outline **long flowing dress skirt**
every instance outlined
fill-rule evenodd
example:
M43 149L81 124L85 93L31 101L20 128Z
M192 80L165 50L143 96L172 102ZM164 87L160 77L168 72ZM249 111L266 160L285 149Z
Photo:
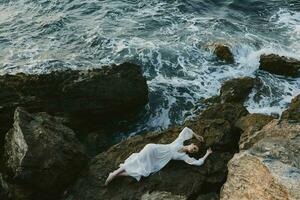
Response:
M141 176L147 177L148 176L152 173L154 173L158 171L162 168L171 160L172 156L172 152L169 144L148 144L138 153L134 153L131 155L125 160L123 164L120 164L120 167L124 167L124 168L128 175L134 177L138 182L141 178Z

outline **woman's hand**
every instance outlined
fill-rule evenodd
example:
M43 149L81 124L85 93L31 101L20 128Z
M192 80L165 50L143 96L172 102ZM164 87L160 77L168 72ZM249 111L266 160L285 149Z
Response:
M212 153L213 152L210 147L208 150L207 148L207 153L208 155Z
M196 134L194 134L195 138L201 142L205 141L204 140L203 137Z
M211 148L208 148L206 153L201 159L205 160L212 152Z

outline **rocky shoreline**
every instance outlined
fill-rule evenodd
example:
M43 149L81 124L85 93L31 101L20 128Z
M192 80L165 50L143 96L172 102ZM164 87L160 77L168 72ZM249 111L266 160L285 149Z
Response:
M254 113L250 114L243 105L254 88L258 92L263 83L257 78L241 77L226 81L220 89L220 95L205 100L206 107L199 115L180 126L173 127L159 133L149 133L132 137L117 144L107 142L115 132L134 123L148 102L148 88L139 66L128 63L87 71L71 71L55 72L45 75L29 75L21 74L0 76L0 148L1 152L0 185L0 200L51 200L56 199L61 200L145 199L194 199L198 200L223 199L300 199L300 95L296 96L287 110L283 112L281 118ZM185 125L204 137L204 143L199 144L201 149L194 157L199 157L211 146L214 152L201 167L191 166L179 161L172 161L159 172L145 178L138 182L130 177L121 177L113 181L107 188L103 184L109 172L113 170L131 154L140 150L148 143L168 143L174 140ZM294 77L299 75L300 61L271 54L261 56L260 69L274 74ZM215 51L217 57L226 62L233 63L234 59L228 47L216 46Z

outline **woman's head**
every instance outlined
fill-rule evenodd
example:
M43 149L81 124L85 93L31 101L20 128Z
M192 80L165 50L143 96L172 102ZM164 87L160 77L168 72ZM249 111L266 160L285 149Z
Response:
M191 143L191 144L186 146L187 152L190 153L195 153L199 151L199 150L198 146L193 143Z

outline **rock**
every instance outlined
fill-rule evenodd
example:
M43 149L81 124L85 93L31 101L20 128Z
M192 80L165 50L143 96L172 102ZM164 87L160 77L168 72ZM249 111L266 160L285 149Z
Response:
M102 152L108 149L114 144L118 143L120 135L119 136L119 132L115 132L113 131L108 133L107 135L107 130L99 130L99 131L91 133L88 134L83 143L89 155L89 157L93 157Z
M120 65L114 65L87 71L78 71L74 70L53 72L49 74L39 74L28 75L21 73L14 75L8 75L0 76L0 169L1 167L1 156L3 151L4 139L6 133L12 127L14 111L19 106L26 108L30 113L41 112L46 112L52 115L65 118L65 124L74 130L83 138L90 132L94 132L104 127L110 130L115 129L120 126L120 121L123 122L122 126L128 127L130 122L134 121L139 115L138 115L148 101L148 90L146 81L139 66L129 63L125 63ZM111 133L111 131L106 131L106 133Z
M0 199L3 200L8 200L9 198L8 186L4 179L3 178L2 174L0 174Z
M146 193L141 197L141 200L186 200L187 198L183 196L178 195L174 195L168 192L153 192L149 194L149 193L150 192Z
M218 44L214 45L214 52L219 59L226 62L226 63L230 64L234 63L234 57L230 49L227 45L221 44Z
M229 152L233 153L238 151L238 142L240 138L240 130L235 125L236 121L242 117L248 114L248 112L244 106L240 104L223 103L225 104L215 104L210 106L205 110L196 118L197 123L194 121L188 121L184 124L190 127L199 134L203 136L205 140L206 147L211 147L215 150Z
M69 184L73 182L78 174L87 163L87 158L83 147L77 139L73 131L67 127L61 124L59 120L45 113L40 113L32 115L28 113L22 108L17 108L15 112L13 128L7 134L5 140L5 161L8 177L8 182L14 185L11 192L14 200L23 199L57 199Z
M229 168L230 172L228 176L229 177L221 193L221 200L228 199L232 200L243 199L261 199L259 200L268 199L290 199L288 193L280 183L278 185L277 181L269 170L264 164L263 162L253 156L244 153L242 154L238 154L231 160L229 164Z
M11 128L13 121L13 114L17 106L26 108L30 112L46 112L53 115L65 117L69 121L68 125L75 130L87 129L86 133L92 131L98 127L122 120L133 120L148 101L148 90L146 81L139 66L128 63L118 65L106 66L101 69L97 69L86 71L78 71L74 70L53 72L49 74L30 75L22 74L0 76L0 122L1 126L0 133L4 134Z
M262 200L266 199L288 199L295 200L300 199L300 132L300 123L291 123L286 120L273 120L256 133L255 144L249 149L241 152L235 155L228 165L229 171L227 180L222 189L221 194L221 199L224 200L228 199L232 200L239 199L258 199Z
M295 97L294 97L289 108L285 111L283 112L281 117L282 119L286 119L298 122L300 122L300 95L299 95Z
M196 196L207 187L216 192L217 188L221 186L226 177L226 164L232 156L232 154L226 152L222 153L217 152L210 157L206 162L204 166L198 167L188 165L181 161L172 161L160 171L146 178L144 178L139 182L130 177L119 177L110 184L107 188L103 186L104 182L107 177L108 173L117 168L120 163L126 159L129 155L142 149L148 142L163 143L169 141L177 136L180 129L173 130L161 134L148 134L144 136L138 136L123 142L96 156L91 162L88 170L84 172L76 183L69 192L67 200L79 199L83 200L87 199L91 200L102 199L140 199L143 194L147 191L154 191L158 190L163 191L170 192L175 195Z
M219 104L221 101L220 95L215 95L209 98L203 99L202 99L199 101L200 103L206 105L206 106L210 106L215 104Z
M233 103L244 103L250 93L251 93L252 89L261 85L261 81L257 78L245 77L240 77L242 78L237 78L226 81L223 84L220 91L220 98L222 102Z
M209 107L201 113L200 118L205 119L223 119L227 121L231 124L235 124L235 123L239 118L248 114L248 112L246 108L242 105L241 104L227 103L224 103L220 104L216 104Z
M209 108L212 112L218 112L207 118L203 118L210 115L207 113L192 121L185 123L189 126L197 133L203 136L206 142L201 145L200 152L194 156L197 157L203 156L208 146L213 146L215 152L206 160L205 164L199 167L189 165L181 161L171 161L160 171L148 177L143 178L138 182L131 177L119 177L110 183L108 187L103 186L109 172L115 169L130 155L141 150L147 143L159 143L164 144L172 142L176 138L183 127L175 127L159 133L150 133L133 137L126 140L97 155L90 163L88 169L83 172L78 180L69 190L66 200L75 200L79 199L83 200L118 199L139 199L148 191L163 191L171 193L173 195L179 195L194 199L204 194L211 193L217 194L226 179L227 171L227 163L232 157L238 146L239 134L234 126L235 121L240 117L248 113L245 108L241 106L226 104L228 105L215 105Z
M206 105L210 105L222 103L238 103L243 104L248 97L254 88L255 89L259 90L259 89L262 85L262 83L259 78L243 77L239 77L241 78L235 78L224 82L220 90L220 95L209 98L201 102L205 104Z
M210 147L215 151L219 151L230 152L235 153L238 149L238 143L240 135L240 132L232 127L229 122L223 119L216 119L210 120L204 119L200 119L197 123L191 122L187 122L186 125L187 126L193 129L197 134L202 135L205 139L205 145L206 147Z
M271 73L279 75L290 76L294 77L298 75L299 73L300 65L300 61L292 58L288 58L286 57L273 54L268 54L270 55L263 54L260 58L260 64L259 69L267 71Z
M218 194L214 193L207 193L209 194L204 194L199 196L196 200L219 200L220 198Z
M250 148L256 141L254 140L253 142L252 138L255 137L255 133L260 130L267 124L274 119L272 116L270 116L262 114L258 114L254 113L255 114L249 114L240 118L236 123L235 126L241 129L243 132L241 135L239 143L239 149L241 150Z

